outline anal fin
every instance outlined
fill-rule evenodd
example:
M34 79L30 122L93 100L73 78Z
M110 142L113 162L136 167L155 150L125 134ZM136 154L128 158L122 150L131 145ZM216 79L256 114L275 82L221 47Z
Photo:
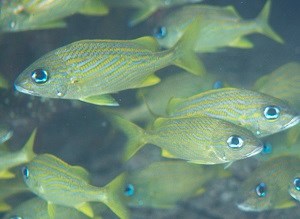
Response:
M80 100L84 102L93 104L97 105L114 106L119 106L118 102L110 95L108 94L102 94L104 95L99 95L86 97L81 99Z
M94 217L94 213L92 208L89 203L86 202L81 204L77 206L76 205L76 209L89 217L92 218Z

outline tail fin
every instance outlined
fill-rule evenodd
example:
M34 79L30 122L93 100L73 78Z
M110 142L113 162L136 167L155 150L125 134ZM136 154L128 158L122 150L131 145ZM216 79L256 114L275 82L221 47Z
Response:
M260 27L258 31L268 37L274 40L279 43L284 43L284 40L270 27L268 23L271 6L271 0L267 0L267 1L264 7L256 19L256 21L259 26Z
M189 25L184 34L181 38L173 48L175 52L176 59L174 62L175 65L184 69L196 75L202 75L205 73L205 69L204 65L201 60L197 57L197 55L194 51L194 47L198 38L200 30L199 26L201 25L201 17L199 17L196 19Z
M144 138L144 130L140 127L116 115L111 117L112 122L126 134L128 138L128 140L125 147L125 151L123 156L123 160L126 161L130 159L140 148L146 144L146 140Z
M33 150L34 143L37 129L35 128L31 134L29 138L26 143L22 149L22 151L25 155L26 153L27 160L28 162L33 159L36 155Z
M130 216L129 212L124 203L124 201L122 197L123 195L123 189L126 177L126 173L122 173L113 180L107 185L106 184L105 188L107 192L107 199L105 203L116 215L122 219L126 219L130 218Z

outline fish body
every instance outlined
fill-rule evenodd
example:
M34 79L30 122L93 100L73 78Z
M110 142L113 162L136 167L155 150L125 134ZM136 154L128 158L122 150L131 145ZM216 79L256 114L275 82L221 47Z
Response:
M129 23L127 24L130 26L134 26L141 22L145 20L158 10L160 9L167 8L171 8L171 7L185 4L190 3L195 3L203 1L201 0L129 0L125 1L113 0L105 0L104 2L110 7L116 7L133 8L138 10L130 19Z
M213 164L231 162L252 156L258 153L262 150L262 142L258 139L248 130L223 120L209 117L192 117L170 118L159 118L155 120L153 124L149 129L145 130L126 120L120 117L114 116L112 120L128 137L128 141L125 147L124 159L127 160L133 156L139 149L147 143L154 144L162 149L162 155L166 157L182 159L192 163L203 164Z
M300 169L300 158L292 156L280 156L282 157L275 158L261 164L242 184L239 189L238 196L238 200L237 204L240 209L246 211L256 211L258 212L266 210L287 208L295 206L296 202L293 200L288 191L290 181L292 181L296 173L299 173Z
M48 202L48 212L50 216L54 216L56 211L53 205L60 205L75 208L90 217L94 216L93 210L88 202L101 202L107 205L117 215L121 218L128 218L128 212L122 205L119 195L119 191L124 179L124 174L122 174L105 187L98 187L90 185L87 178L88 174L83 168L76 166L71 166L53 155L47 154L43 154L35 157L31 162L24 166L22 170L24 181L30 190L34 193Z
M15 152L11 152L4 150L0 151L1 152L0 157L0 179L3 178L11 178L15 176L11 172L10 174L9 169L20 165L28 162L36 155L33 151L34 142L36 133L36 128L32 133L30 137L27 141L24 146L21 150Z
M283 40L271 28L268 23L268 19L271 5L271 1L268 0L262 11L257 18L249 21L243 20L232 6L223 7L204 5L187 5L172 12L162 19L161 23L157 25L154 30L154 35L162 47L170 48L174 45L185 31L185 30L194 19L198 16L202 16L202 21L198 28L200 33L195 45L194 50L198 52L214 52L223 47L248 48L252 48L253 44L244 36L254 33L261 33L278 42L283 43Z
M288 102L293 106L298 109L300 108L300 97L299 99L300 91L300 63L295 62L291 62L284 65L278 68L271 73L263 76L256 81L254 86L254 90L279 98Z
M156 40L151 37L144 37L134 40L86 40L78 41L57 49L43 56L31 65L19 75L15 82L15 86L18 91L31 95L55 98L76 99L95 104L115 106L119 104L108 94L128 89L143 87L153 85L161 81L158 77L154 75L154 72L171 64L175 64L196 74L201 74L203 70L198 62L197 57L192 54L193 39L198 35L185 35L179 43L172 49L161 51L157 51L158 47ZM191 27L189 33L194 33L196 21Z
M194 196L199 195L204 192L204 185L211 180L223 176L230 175L221 166L211 166L204 168L203 166L192 164L182 161L161 161L153 163L147 167L129 174L126 181L126 186L124 190L124 194L127 198L128 205L135 207L169 208L174 207L178 201L182 201Z
M168 108L168 112L170 116L183 116L204 115L225 120L244 127L250 130L259 137L263 137L285 130L294 126L300 122L300 118L297 112L286 102L268 95L244 89L232 88L222 88L220 89L207 91L185 99L175 98L171 99Z
M62 19L66 17L72 15L76 13L81 13L89 15L104 15L108 13L108 8L99 0L64 0L60 1L46 0L5 0L0 2L1 9L0 20L0 32L12 32L30 30L53 28L60 28L66 26L65 22Z

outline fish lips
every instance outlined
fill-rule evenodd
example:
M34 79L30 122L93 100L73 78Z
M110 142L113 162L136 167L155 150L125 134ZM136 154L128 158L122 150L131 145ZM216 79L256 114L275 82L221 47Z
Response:
M31 95L38 96L38 94L33 91L28 89L29 85L28 87L28 82L25 80L24 80L19 76L14 83L14 87L16 91L17 90L19 92Z
M249 205L244 202L240 203L236 203L237 206L240 210L250 212L259 212L263 210L259 209L256 209Z
M294 117L290 122L286 124L282 127L282 131L292 127L298 124L299 124L300 120L300 115L298 115Z

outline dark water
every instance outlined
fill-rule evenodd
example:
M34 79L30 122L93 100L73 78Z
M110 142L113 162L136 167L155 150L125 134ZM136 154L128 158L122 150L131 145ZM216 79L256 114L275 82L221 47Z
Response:
M35 151L39 153L51 153L58 156L70 164L83 166L92 174L94 185L104 185L126 168L134 168L145 165L149 160L155 160L160 151L155 147L147 146L128 164L124 166L120 161L125 139L123 135L112 128L107 119L99 111L99 107L87 104L65 100L44 100L27 96L23 94L16 94L12 89L8 91L0 91L0 120L4 120L12 126L15 131L14 137L9 144L16 147L24 142L34 127L38 127L38 132ZM64 29L33 31L3 34L0 43L0 71L12 84L20 72L38 58L47 52L71 42L83 39L130 39L151 34L156 21L160 17L155 15L142 24L130 29L125 25L132 10L112 9L110 15L103 17L89 17L78 15L67 18L68 27ZM201 55L209 72L214 72L223 76L232 84L247 86L251 84L260 76L267 73L290 61L300 61L300 0L273 0L270 22L275 31L285 39L285 44L281 45L261 35L253 35L249 37L256 46L250 50L229 49L223 52ZM269 211L258 213L249 213L240 211L235 205L236 192L241 182L249 175L256 165L255 159L246 159L231 167L234 174L230 179L219 179L211 182L207 188L207 192L203 195L179 204L173 209L168 210L148 209L132 209L132 218L209 218L213 219L226 218L300 218L300 210L299 206L290 209ZM222 5L234 5L244 18L252 18L257 16L266 1L258 0L222 0L205 1L207 4ZM123 91L115 96L122 106L130 106L135 102L134 91ZM178 69L172 67L159 71L159 75L163 76L165 72ZM110 212L105 212L103 216L107 218L115 218Z

